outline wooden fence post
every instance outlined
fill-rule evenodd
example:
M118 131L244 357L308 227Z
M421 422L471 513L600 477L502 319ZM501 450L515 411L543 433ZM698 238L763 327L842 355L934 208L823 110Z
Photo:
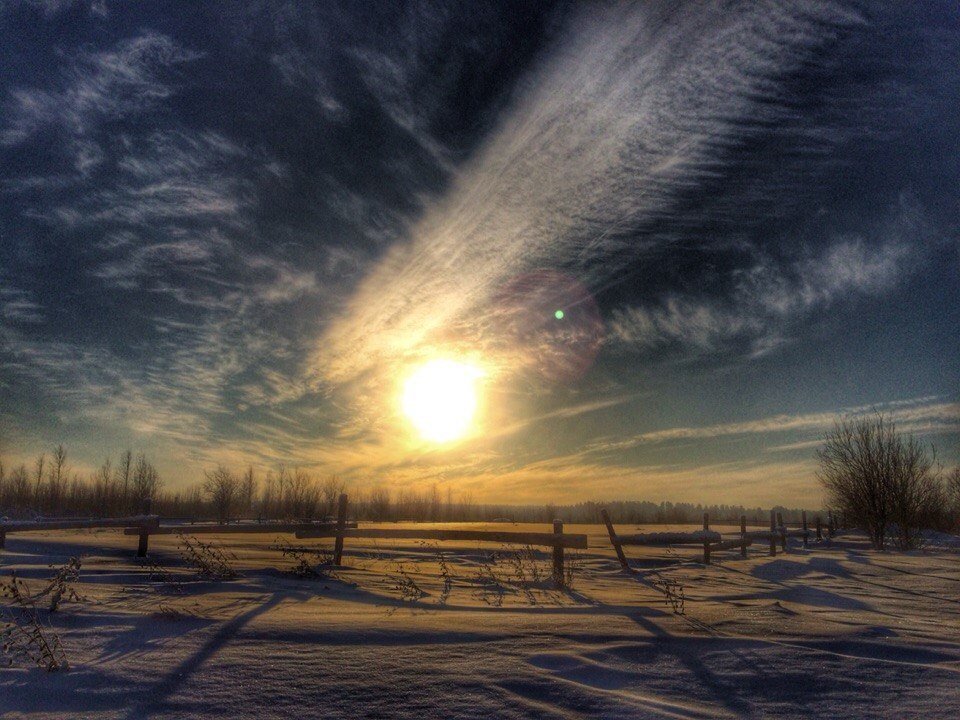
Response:
M705 565L709 565L711 561L710 546L709 539L705 538L703 544L703 561ZM705 533L709 531L709 520L708 513L703 513L703 529Z
M140 532L138 538L137 558L143 558L147 557L149 539L148 526L148 522L144 519L140 525ZM141 511L141 515L146 516L150 515L152 507L152 503L151 498L143 498Z
M337 533L335 540L334 559L334 565L341 566L344 541L344 534L347 516L347 504L348 498L347 494L341 494L339 497L337 521L336 529Z
M776 554L775 523L775 510L770 510L770 519L769 526L770 530L769 545L769 555L775 558Z
M808 529L807 518L805 510L802 513L802 528L804 533L802 539L804 548L808 548Z
M0 532L0 549L4 549L5 547L5 539L6 533L4 532Z
M607 510L601 508L601 517L606 526L612 544L616 552L619 561L623 569L629 571L629 566L623 550L609 517Z
M832 512L828 514L828 537L833 538L835 533L835 529L834 518Z
M821 517L818 515L816 518L816 537L818 542L822 541L822 526Z
M740 527L741 539L743 542L741 545L741 557L746 558L747 556L746 533L746 515L741 515L740 522Z
M564 548L562 544L556 543L553 548L553 573L555 582L561 587L565 585L564 570ZM558 519L553 521L553 531L555 535L563 535L563 522Z
M781 536L782 551L787 552L787 539L785 529L783 524L782 515L780 512L776 512L776 518L778 531Z

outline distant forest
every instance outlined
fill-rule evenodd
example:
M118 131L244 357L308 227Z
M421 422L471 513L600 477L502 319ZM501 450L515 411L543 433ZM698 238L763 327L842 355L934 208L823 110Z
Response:
M705 511L714 523L737 523L743 514L751 525L766 525L771 509L781 512L785 522L799 522L802 510L780 507L770 508L645 501L589 501L568 505L516 505L475 503L470 493L455 493L452 488L433 485L421 490L378 487L365 490L353 489L335 476L319 478L303 470L282 465L260 476L251 466L240 473L220 465L206 472L203 482L183 489L168 489L150 460L143 454L123 453L117 461L106 460L96 471L84 476L70 470L66 450L60 445L52 453L39 455L32 465L7 466L0 457L0 517L27 519L38 517L117 517L140 514L148 497L152 513L166 517L226 521L242 519L281 520L314 520L334 515L340 493L349 493L349 513L352 518L373 521L463 522L505 520L516 522L548 522L558 518L568 523L598 523L600 508L606 507L615 524L687 523L700 522Z

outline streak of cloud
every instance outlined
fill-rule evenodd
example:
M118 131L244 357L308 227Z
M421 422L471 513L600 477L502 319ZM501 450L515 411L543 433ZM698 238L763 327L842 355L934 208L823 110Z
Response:
M624 4L574 18L555 52L521 84L524 90L491 138L459 174L452 190L412 228L410 241L392 249L359 286L345 313L323 333L314 363L317 374L337 384L402 363L433 346L473 349L496 365L497 336L504 322L493 302L498 288L519 272L536 267L580 267L594 286L608 281L619 269L618 254L625 250L622 234L609 232L618 225L634 225L668 211L678 195L719 171L726 147L758 120L777 116L778 78L800 64L843 28L857 24L860 19L830 3L761 3L729 10L718 7L678 7L671 3Z

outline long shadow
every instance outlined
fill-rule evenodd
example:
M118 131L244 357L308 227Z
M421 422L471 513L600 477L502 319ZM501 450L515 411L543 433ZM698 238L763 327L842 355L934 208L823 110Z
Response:
M135 542L129 548L115 547L106 544L100 545L93 544L89 545L49 539L30 538L25 534L7 534L5 549L0 551L0 559L6 564L14 564L39 557L43 558L43 564L55 564L60 561L65 561L73 556L94 555L101 557L131 559L135 556ZM131 541L137 539L131 536Z
M238 634L243 627L255 618L267 612L289 596L274 594L269 600L235 617L226 623L196 652L178 665L146 692L146 699L131 708L126 717L130 720L148 717L165 710L165 701L171 696L209 659L213 656Z
M752 713L752 707L748 702L739 696L739 691L736 685L721 682L698 657L689 652L684 652L682 647L677 651L672 642L679 639L670 633L661 626L640 615L628 614L627 617L658 639L669 641L665 650L676 657L698 680L705 689L709 691L718 703L740 716L746 716Z
M723 566L726 571L750 576L780 587L776 590L736 594L722 594L712 595L707 599L717 601L758 600L766 599L784 600L798 604L844 610L864 610L889 615L859 600L837 593L803 584L793 584L784 581L798 579L811 572L817 572L845 578L858 577L843 568L835 561L815 558L805 565L789 561L774 560L766 565L780 564L770 572L758 572L756 567L749 573L733 567ZM791 567L798 564L803 570Z

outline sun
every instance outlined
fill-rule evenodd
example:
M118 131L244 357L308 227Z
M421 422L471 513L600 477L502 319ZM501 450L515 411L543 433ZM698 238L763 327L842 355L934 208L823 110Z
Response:
M449 359L436 359L419 366L405 381L401 402L403 411L421 436L426 440L438 443L452 442L465 436L469 431L478 406L477 382L483 375L482 371L474 365Z

